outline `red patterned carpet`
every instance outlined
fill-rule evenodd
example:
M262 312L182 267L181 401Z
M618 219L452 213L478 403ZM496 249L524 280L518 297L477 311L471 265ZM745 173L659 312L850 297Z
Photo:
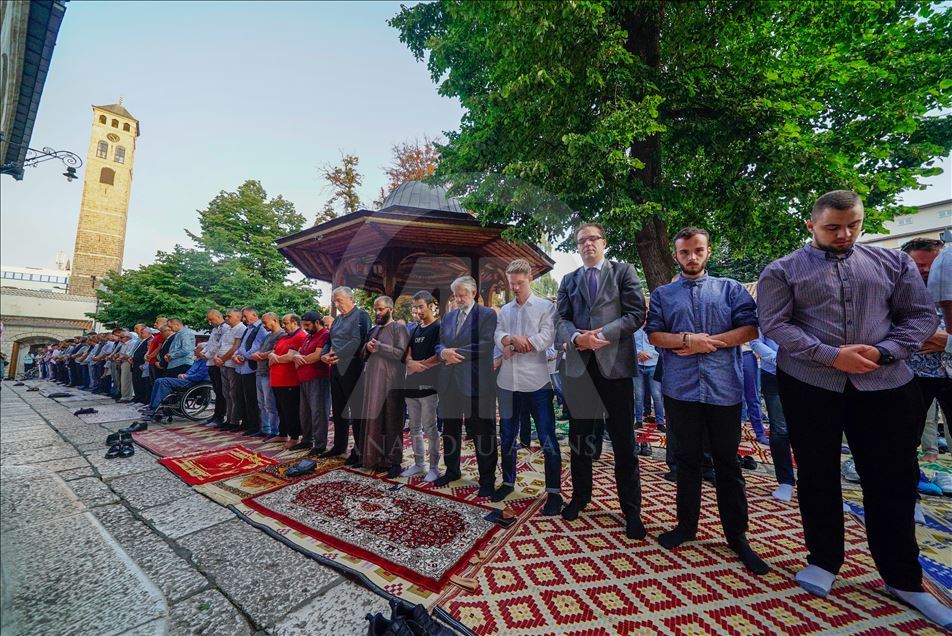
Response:
M258 470L265 466L277 464L276 460L257 454L241 446L159 459L158 462L166 467L187 483L191 485L198 485L221 480Z
M793 574L806 563L798 508L770 498L771 479L746 473L750 506L750 542L772 567L765 577L749 575L724 546L713 489L705 485L699 540L670 552L658 546L654 537L674 525L674 486L660 478L666 466L657 460L642 460L644 487L643 519L649 531L649 541L633 541L625 538L613 486L610 460L596 463L594 502L576 521L531 516L506 543L494 546L491 557L474 576L479 585L475 593L452 587L436 601L444 611L477 634L583 634L588 635L631 634L918 634L943 633L885 595L867 549L864 530L852 517L847 516L847 561L831 596L822 600L806 593L793 583Z
M245 505L348 554L377 564L415 584L434 591L442 589L450 577L467 564L468 560L500 527L484 518L493 509L434 492L399 485L346 469L338 469L244 501Z
M168 427L153 427L146 431L134 433L133 438L136 444L162 457L174 456L201 451L218 450L239 444L261 455L278 459L290 458L300 455L300 451L289 452L284 447L285 442L283 438L264 443L261 438L250 438L236 432L225 432L209 428L199 424L187 424Z

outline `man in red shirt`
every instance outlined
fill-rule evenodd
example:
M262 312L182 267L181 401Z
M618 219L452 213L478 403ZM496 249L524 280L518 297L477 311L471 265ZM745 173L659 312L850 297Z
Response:
M269 368L271 388L274 393L280 421L280 434L287 436L288 441L297 441L300 434L300 383L293 359L300 349L307 334L301 328L301 318L295 314L286 314L282 319L282 325L286 334L279 339L269 357Z
M319 455L326 451L330 410L330 366L320 360L323 347L329 337L329 330L325 328L319 313L315 311L308 311L302 317L302 328L307 334L297 354L293 359L300 385L300 419L302 438L300 443L292 449L297 450L310 449L310 455Z

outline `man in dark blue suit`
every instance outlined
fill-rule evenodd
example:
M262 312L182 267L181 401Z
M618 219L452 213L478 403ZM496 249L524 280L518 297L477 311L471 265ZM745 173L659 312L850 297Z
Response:
M495 475L498 457L495 421L495 379L493 371L494 334L497 321L496 313L492 309L476 304L477 283L471 276L463 276L453 281L451 288L458 308L446 315L442 322L440 341L435 350L443 364L438 382L439 412L443 420L443 444L446 473L433 483L437 486L444 486L461 478L460 457L464 419L475 440L479 477L479 496L488 497L495 492Z
M595 446L594 431L603 418L612 442L617 493L626 522L626 535L632 539L643 539L646 535L640 516L641 498L640 472L634 449L633 396L631 379L637 372L632 334L645 322L645 304L639 281L631 265L608 260L604 256L606 245L604 228L599 224L585 223L576 231L576 242L584 266L563 277L558 292L558 341L566 345L563 391L570 417L569 434L573 491L571 503L561 512L564 519L573 521L590 501L592 493L592 464Z

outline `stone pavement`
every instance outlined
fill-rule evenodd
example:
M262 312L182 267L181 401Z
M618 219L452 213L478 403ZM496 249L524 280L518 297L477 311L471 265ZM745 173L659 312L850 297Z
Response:
M2 630L3 635L117 634L326 635L343 636L366 633L366 612L387 612L387 601L237 519L230 511L201 496L155 462L156 457L138 446L132 458L105 460L105 436L125 424L89 424L72 415L75 410L95 403L71 402L63 404L3 381L0 391L0 518Z

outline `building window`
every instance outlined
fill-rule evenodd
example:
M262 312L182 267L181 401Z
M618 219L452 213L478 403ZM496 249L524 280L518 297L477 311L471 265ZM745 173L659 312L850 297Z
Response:
M111 124L112 127L117 128L119 127L119 121L116 119L112 119Z
M945 210L940 210L938 213L938 217L941 218L948 218L952 217L952 209L949 209Z
M101 124L105 124L107 123L107 119L105 115L100 115L99 118L99 123Z
M22 280L23 278L23 274L21 273L14 273L14 279L17 280Z
M899 226L911 225L913 220L911 217L901 217L896 219L896 224Z
M130 132L131 130L130 124L128 123L124 123L123 126L123 130L127 132Z
M46 275L41 275L40 278L40 282L50 282L50 276Z
M114 185L115 171L107 167L102 167L100 175L100 183L110 185Z
M116 163L124 164L125 156L125 148L122 146L116 146L115 150L114 159Z
M103 158L103 159L107 158L108 152L108 144L105 140L100 140L97 145L97 150L96 154L98 158Z

